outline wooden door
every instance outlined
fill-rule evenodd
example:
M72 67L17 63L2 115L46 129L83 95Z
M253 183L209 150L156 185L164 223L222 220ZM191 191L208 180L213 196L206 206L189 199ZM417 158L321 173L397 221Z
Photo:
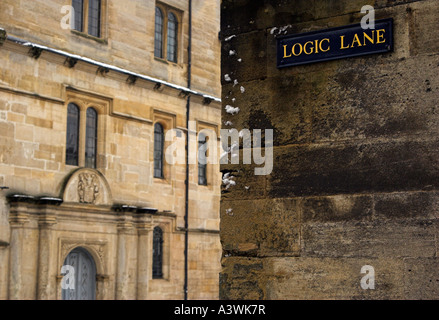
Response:
M74 271L74 275L73 280L74 286L70 286L70 288L62 288L62 300L95 300L96 296L96 267L93 259L89 253L83 248L77 248L71 251L65 260L64 266L70 266L69 268Z

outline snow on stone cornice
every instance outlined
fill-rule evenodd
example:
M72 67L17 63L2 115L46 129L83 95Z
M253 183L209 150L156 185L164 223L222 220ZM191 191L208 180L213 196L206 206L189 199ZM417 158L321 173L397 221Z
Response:
M80 55L72 54L62 50L52 48L42 45L37 44L32 42L23 40L12 36L7 36L7 39L23 46L40 49L49 52L57 54L74 59L92 64L113 71L122 73L148 81L169 87L173 89L181 91L185 93L197 96L201 96L202 98L207 99L218 102L221 102L221 99L207 94L204 94L186 87L175 84L145 75L137 73L112 65L94 60Z

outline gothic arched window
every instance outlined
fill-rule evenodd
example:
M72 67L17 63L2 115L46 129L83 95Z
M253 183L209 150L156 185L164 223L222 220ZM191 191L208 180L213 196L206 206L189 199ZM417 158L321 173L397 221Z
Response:
M155 40L154 51L154 55L159 58L163 58L163 15L162 11L159 7L155 7Z
M155 227L153 231L153 277L154 279L158 279L163 278L162 263L163 265L163 232L161 228L159 227Z
M181 13L176 9L170 7L164 4L158 4L155 9L155 26L154 49L154 56L172 62L177 63L178 57L178 39L179 17L181 20Z
M163 178L163 159L164 139L164 130L161 124L157 123L154 126L154 177L157 178Z
M85 155L85 167L92 168L96 168L97 143L97 126L98 116L96 110L92 108L88 108L86 115L86 132Z
M171 11L168 15L167 36L167 60L171 61L172 62L177 62L177 40L178 26L178 22L176 17Z
M207 185L206 171L207 165L206 150L207 152L207 143L206 136L202 133L200 133L198 139L198 184L201 185Z
M68 104L67 126L66 149L66 165L72 165L77 166L78 164L79 136L79 122L80 112L78 106L73 103Z

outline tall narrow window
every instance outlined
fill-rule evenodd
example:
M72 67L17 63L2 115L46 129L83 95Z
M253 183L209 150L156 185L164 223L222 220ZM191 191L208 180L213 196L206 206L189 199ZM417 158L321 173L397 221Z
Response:
M168 15L167 37L167 60L174 62L177 62L177 40L178 22L176 17L171 11Z
M72 6L74 10L74 29L81 32L83 31L83 0L72 0Z
M200 133L198 139L198 184L201 185L207 185L206 171L207 165L206 150L207 152L207 142L206 137L204 134Z
M172 8L165 4L161 3L155 7L155 27L154 50L155 57L165 59L171 62L177 63L178 59L178 51L179 17L181 20L181 13L176 9Z
M101 5L101 1L99 0L88 0L89 2L88 15L88 33L93 36L98 37L100 37L100 27Z
M154 177L157 178L163 178L163 157L164 131L162 126L158 123L156 123L154 127Z
M82 32L87 33L92 36L97 37L101 37L101 26L102 0L72 0L72 6L74 10L74 28L72 29Z
M67 125L66 150L66 165L72 165L77 166L78 164L79 135L79 107L71 102L68 106Z
M155 40L154 53L156 57L163 58L163 14L161 9L157 7L156 6L155 13Z
M96 168L97 141L97 123L98 119L97 112L92 108L88 108L86 118L86 133L85 156L85 167L92 168Z
M155 227L153 231L153 277L154 279L158 279L163 278L162 266L163 258L163 232L161 228L159 227Z

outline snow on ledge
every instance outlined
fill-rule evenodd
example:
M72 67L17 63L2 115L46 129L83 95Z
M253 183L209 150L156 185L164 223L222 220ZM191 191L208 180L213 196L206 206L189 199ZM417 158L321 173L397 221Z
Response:
M188 88L171 83L155 78L134 72L121 68L78 55L69 53L65 51L56 49L41 45L11 36L7 36L7 40L12 41L16 43L26 47L37 48L46 51L50 52L81 61L85 62L104 68L117 72L123 73L134 77L169 87L176 90L183 91L184 93L191 94L197 96L201 96L202 98L218 102L221 102L221 99L210 95L201 93Z

